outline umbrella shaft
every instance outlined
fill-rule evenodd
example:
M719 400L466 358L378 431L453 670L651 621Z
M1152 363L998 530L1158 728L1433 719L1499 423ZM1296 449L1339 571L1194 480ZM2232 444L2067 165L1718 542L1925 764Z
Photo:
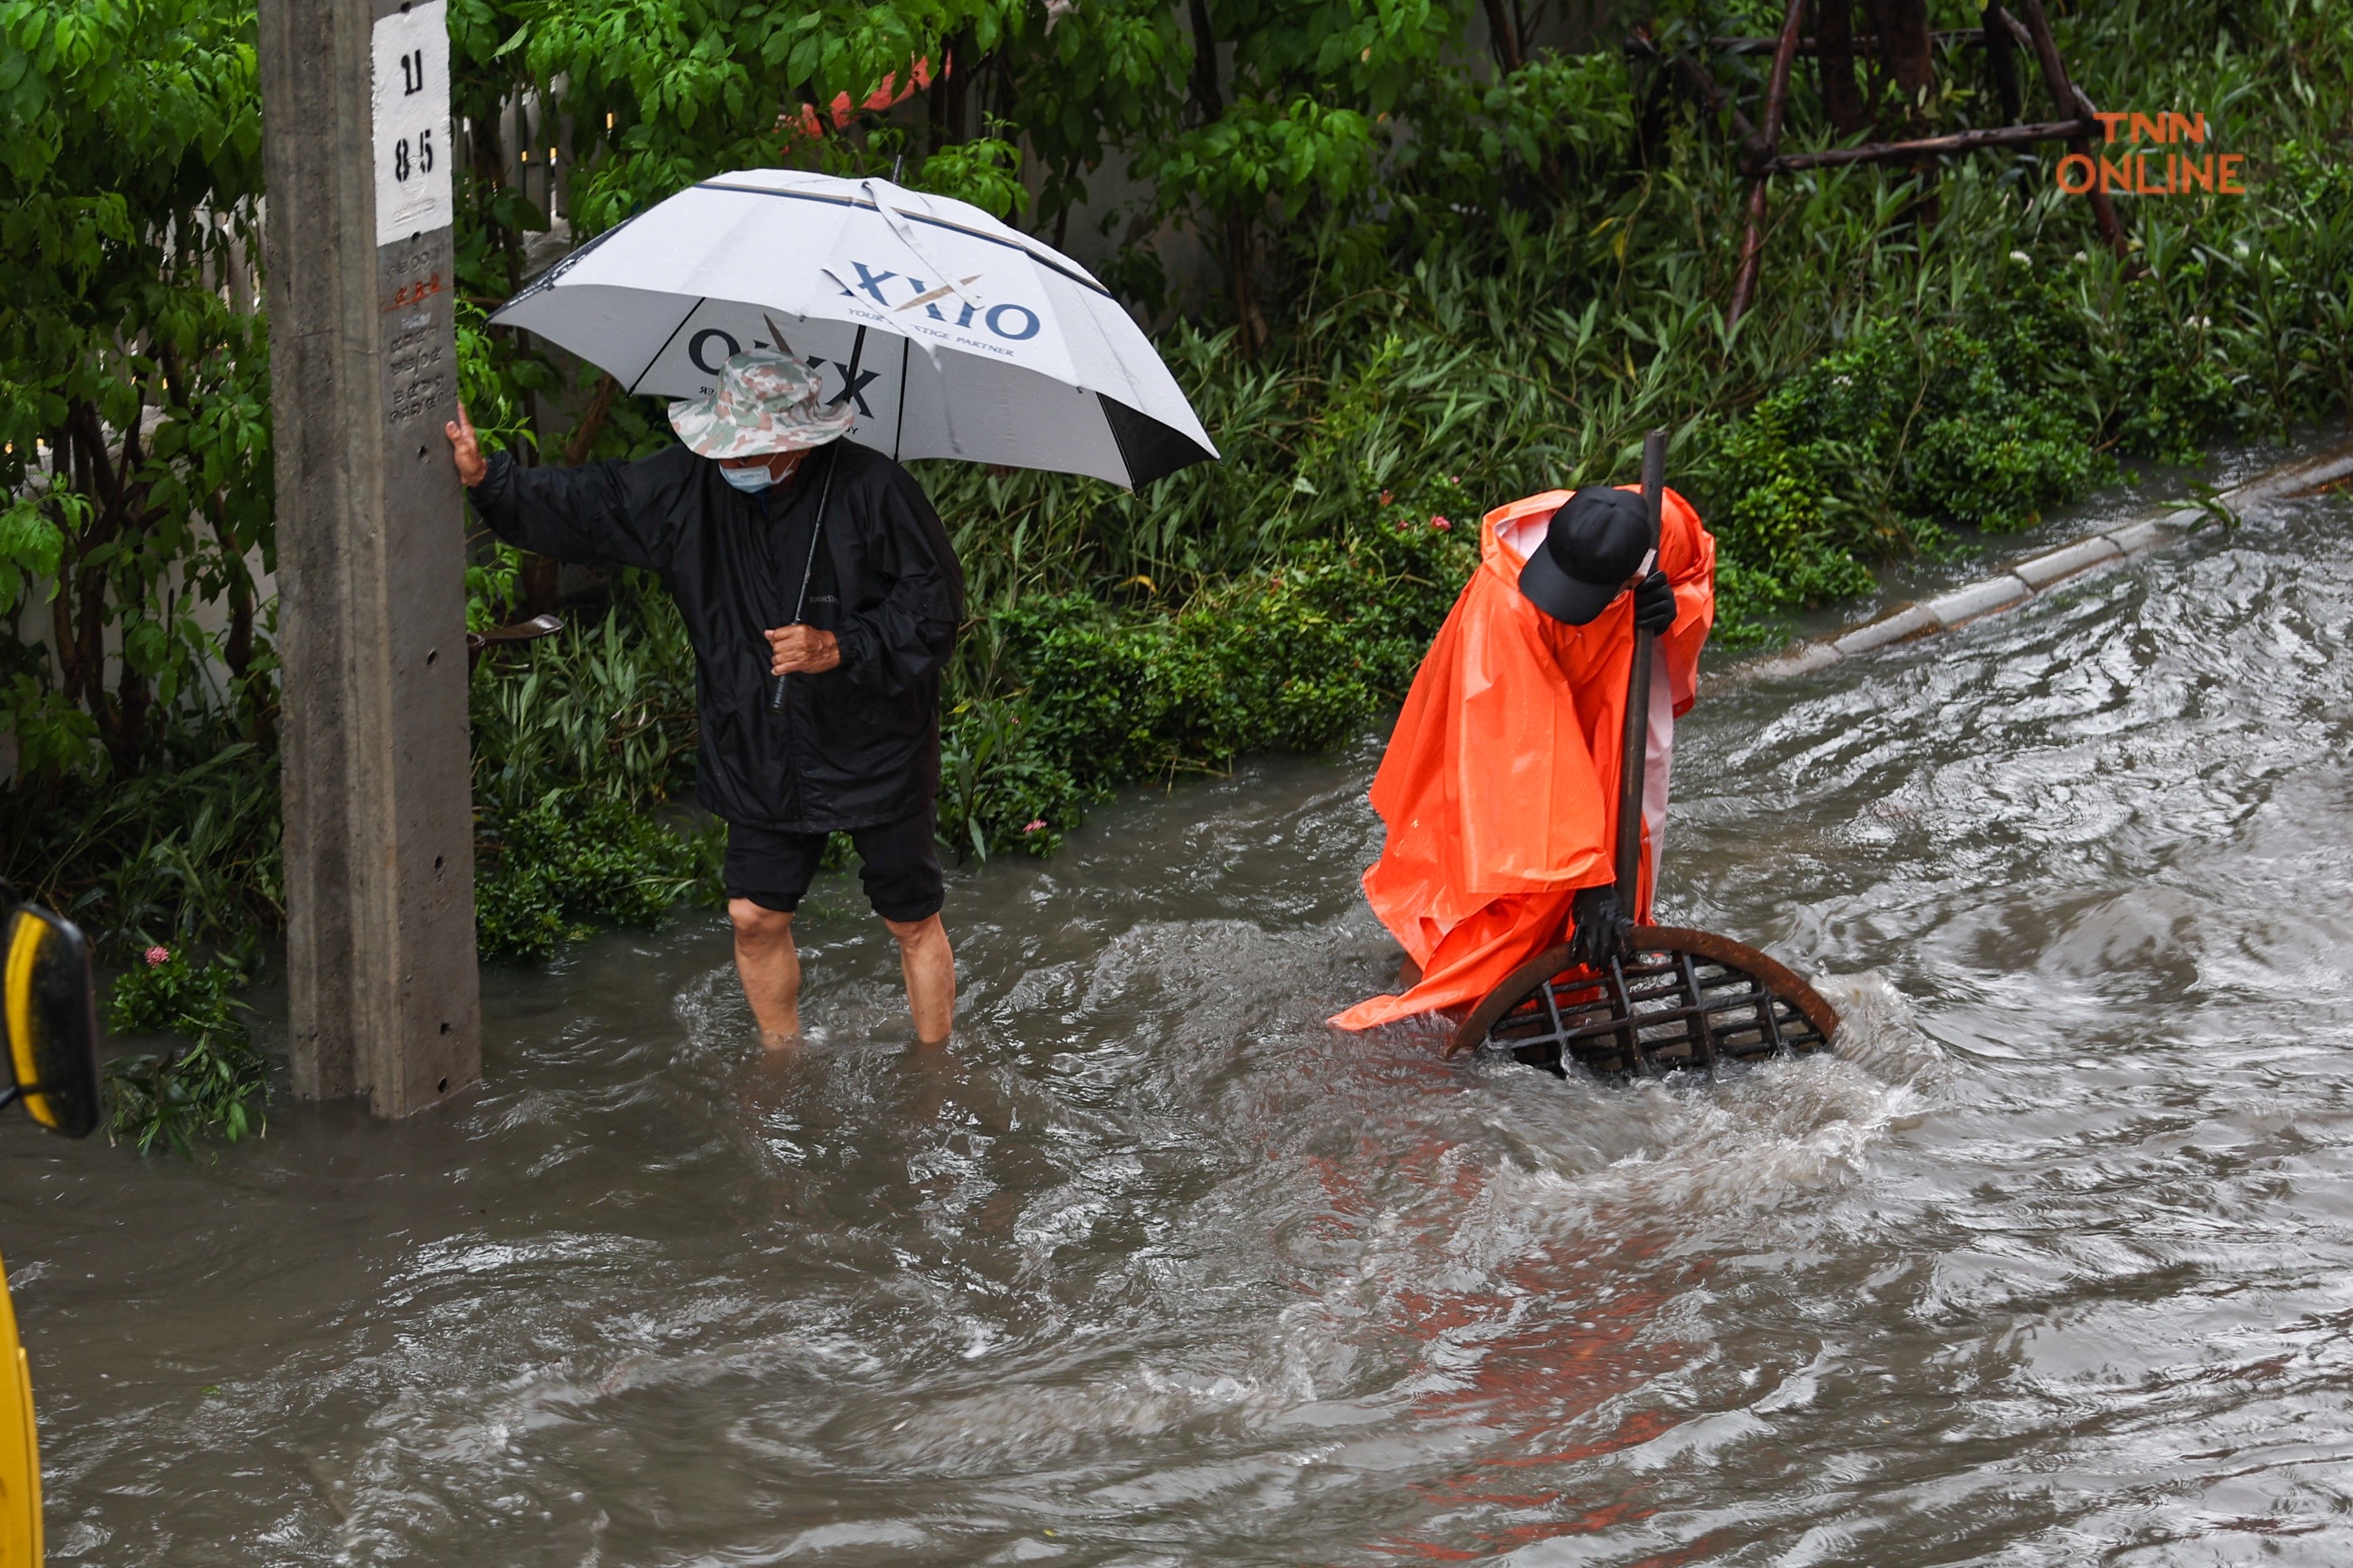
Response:
M828 453L826 471L799 591L790 624L797 625L802 623L834 479L839 464L838 443ZM771 713L782 712L786 702L787 676L780 674L772 676L768 707ZM856 355L853 352L853 378Z

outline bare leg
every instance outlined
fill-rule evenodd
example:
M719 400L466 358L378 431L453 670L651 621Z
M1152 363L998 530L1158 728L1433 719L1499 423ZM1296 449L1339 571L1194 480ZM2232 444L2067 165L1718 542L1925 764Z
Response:
M801 972L791 931L792 916L742 899L731 900L728 908L734 932L734 952L739 978L765 1043L771 1049L784 1047L798 1039L797 994Z
M952 948L939 915L935 914L919 922L884 921L901 948L902 972L918 1039L926 1045L944 1042L952 1031L956 984Z

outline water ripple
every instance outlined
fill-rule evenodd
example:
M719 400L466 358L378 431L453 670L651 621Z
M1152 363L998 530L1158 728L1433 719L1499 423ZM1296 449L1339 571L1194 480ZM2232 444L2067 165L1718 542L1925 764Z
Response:
M1396 960L1354 884L1379 834L1361 795L1378 745L1144 794L1103 814L1056 860L957 871L949 906L967 984L965 1028L944 1056L909 1046L892 949L838 881L806 918L812 1048L786 1059L757 1052L714 918L489 978L489 1086L445 1114L385 1128L343 1107L282 1110L269 1139L192 1167L9 1136L0 1152L13 1281L40 1385L55 1563L549 1564L1379 1563L1507 1555L1525 1564L2337 1563L2353 1556L2353 580L2343 499L2295 503L1918 647L1711 697L1684 731L1663 905L1672 919L1741 933L1819 973L1847 1020L1837 1056L1630 1088L1436 1058L1428 1027L1344 1039L1321 1018L1387 981Z

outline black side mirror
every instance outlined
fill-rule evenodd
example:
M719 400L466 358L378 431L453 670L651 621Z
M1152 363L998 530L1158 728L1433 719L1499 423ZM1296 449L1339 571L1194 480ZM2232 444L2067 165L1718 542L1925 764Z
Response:
M0 931L0 1108L19 1100L36 1122L69 1137L84 1138L99 1125L101 1110L97 1057L98 1028L90 943L76 924L28 902L9 909Z

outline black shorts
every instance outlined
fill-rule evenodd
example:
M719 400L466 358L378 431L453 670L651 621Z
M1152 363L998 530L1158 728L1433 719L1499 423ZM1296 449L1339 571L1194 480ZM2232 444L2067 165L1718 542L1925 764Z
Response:
M944 879L930 808L894 824L851 829L850 837L860 863L860 880L874 910L885 920L901 922L920 921L938 913L944 904ZM731 823L723 868L727 896L782 912L793 912L807 889L818 868L828 837L823 833L799 834Z

